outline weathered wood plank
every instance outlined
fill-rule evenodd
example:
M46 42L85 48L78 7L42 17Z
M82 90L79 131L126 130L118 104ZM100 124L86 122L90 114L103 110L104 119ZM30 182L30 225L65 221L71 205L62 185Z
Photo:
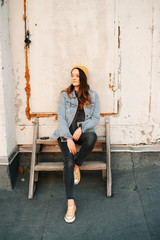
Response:
M29 193L28 197L30 200L33 196L35 188L34 185L34 168L37 161L37 152L36 148L37 148L36 140L38 136L38 119L35 118L34 128L33 139L32 151L31 164L30 174L29 187Z
M88 161L84 162L82 166L79 168L82 170L102 170L106 169L106 163L105 162L97 161Z
M53 145L42 145L41 153L42 152L61 152L60 148L59 147L58 143L57 143ZM102 152L104 151L104 147L102 142L98 142L95 144L95 148L94 146L93 152ZM81 146L80 145L76 145L77 152L79 151Z
M39 162L35 167L35 171L63 171L63 162ZM106 169L106 163L98 161L87 161L85 162L84 162L82 166L79 168L82 170L102 170Z
M37 139L36 142L38 144L49 145L53 145L53 146L58 144L56 139L55 141L53 138L50 138L45 140L41 139ZM104 142L105 144L105 137L98 137L97 142L102 143Z
M110 145L110 134L109 123L109 119L110 118L106 117L106 157L107 173L107 197L111 197L112 193L112 182L111 167L111 160Z

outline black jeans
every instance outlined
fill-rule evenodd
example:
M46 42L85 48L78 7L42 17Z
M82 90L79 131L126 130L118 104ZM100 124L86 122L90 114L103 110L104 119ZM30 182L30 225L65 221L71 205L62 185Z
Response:
M81 134L81 135L78 141L73 141L77 144L82 145L79 151L76 155L75 159L74 160L74 156L69 150L66 142L61 141L61 138L58 138L58 142L62 153L63 154L64 166L64 182L66 191L66 195L67 199L73 199L73 195L74 177L74 167L76 163L79 166L81 166L83 162L87 157L88 155L93 149L97 139L97 136L95 132L91 132L87 131L87 132Z

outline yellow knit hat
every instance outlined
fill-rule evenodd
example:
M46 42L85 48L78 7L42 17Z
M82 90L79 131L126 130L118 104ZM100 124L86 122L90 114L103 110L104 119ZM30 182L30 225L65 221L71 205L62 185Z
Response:
M74 69L78 68L82 70L85 74L87 79L88 79L88 69L84 66L78 65L74 67L73 67L71 71L72 73L73 69Z

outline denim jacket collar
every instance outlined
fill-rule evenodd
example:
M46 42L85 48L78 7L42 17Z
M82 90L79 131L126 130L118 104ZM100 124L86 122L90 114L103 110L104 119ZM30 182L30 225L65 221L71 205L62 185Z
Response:
M70 94L71 99L72 98L76 98L77 97L74 89ZM89 92L90 94L90 90L89 88Z

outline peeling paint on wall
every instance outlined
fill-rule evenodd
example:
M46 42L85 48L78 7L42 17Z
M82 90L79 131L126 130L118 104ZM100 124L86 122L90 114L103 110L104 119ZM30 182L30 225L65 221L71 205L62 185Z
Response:
M144 137L145 133L142 129L141 133Z
M118 47L120 50L120 26L118 26Z
M16 109L16 122L20 122L20 121L18 113L20 108L23 104L23 102L21 98L18 98L15 105ZM20 94L19 93L19 95L20 95Z
M114 92L116 92L117 89L115 89L115 84L112 78L112 74L110 72L109 74L109 89Z
M1 0L1 8L4 4L4 0Z

